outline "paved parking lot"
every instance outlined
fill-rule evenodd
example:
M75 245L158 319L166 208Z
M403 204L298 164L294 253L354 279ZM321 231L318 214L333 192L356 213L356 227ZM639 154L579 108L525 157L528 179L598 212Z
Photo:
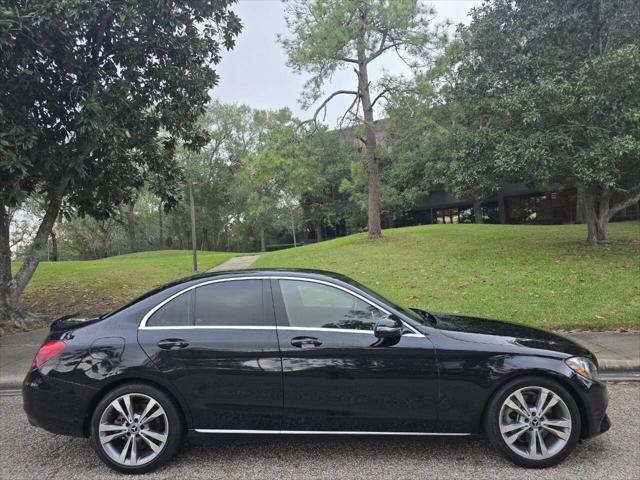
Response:
M424 478L525 479L640 479L640 383L610 385L611 403L609 411L614 425L609 432L580 446L566 462L558 467L541 471L524 470L515 467L494 453L483 440L475 439L428 440L414 437L410 438L225 437L205 442L185 444L181 453L168 465L155 473L135 478L172 479L312 479L420 479ZM125 478L112 472L100 463L86 440L53 435L29 425L23 413L20 396L0 396L0 479L80 479Z

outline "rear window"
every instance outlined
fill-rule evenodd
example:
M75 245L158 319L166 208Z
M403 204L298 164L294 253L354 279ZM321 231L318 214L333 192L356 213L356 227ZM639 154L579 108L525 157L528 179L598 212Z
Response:
M147 326L185 326L192 325L191 305L192 291L190 290L174 298L165 304L152 315L147 322Z
M214 283L195 288L195 326L267 326L263 314L262 291L262 280L236 280L224 282Z

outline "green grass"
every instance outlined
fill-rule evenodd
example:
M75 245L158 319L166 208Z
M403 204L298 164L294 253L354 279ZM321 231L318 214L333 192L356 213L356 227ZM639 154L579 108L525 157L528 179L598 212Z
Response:
M549 226L454 225L436 225L386 230L384 240L369 241L361 234L312 245L264 254L255 265L261 267L294 267L317 268L344 273L402 304L439 311L496 318L547 328L562 329L597 329L640 328L640 222L626 222L610 224L610 245L595 247L585 246L586 229L585 225Z
M25 306L32 311L54 315L60 315L79 312L84 313L103 313L122 305L154 287L192 274L192 257L190 251L167 251L145 252L123 255L92 261L41 262L38 267L34 276L23 295L22 301ZM204 271L217 265L238 254L211 252L198 252L199 271ZM14 261L13 268L15 273L20 264Z

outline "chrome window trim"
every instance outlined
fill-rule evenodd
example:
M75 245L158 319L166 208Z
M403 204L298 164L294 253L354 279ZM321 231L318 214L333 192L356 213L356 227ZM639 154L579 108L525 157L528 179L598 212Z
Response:
M383 431L316 431L294 430L251 430L229 429L200 429L196 428L195 432L199 433L214 434L218 433L229 434L283 434L306 435L370 435L425 436L471 436L471 433L451 433L429 432L397 432L391 431L387 432Z
M266 275L264 276L249 276L226 278L210 280L187 287L164 300L147 312L144 316L138 328L140 330L164 330L187 329L244 329L261 330L282 329L306 331L333 331L339 333L366 333L373 334L372 330L347 329L331 328L297 327L283 326L279 327L273 326L197 326L193 325L189 326L147 326L146 324L149 318L158 310L175 298L187 292L206 285L230 281L253 280L292 280L301 281L326 285L343 291L359 299L381 311L388 316L392 313L377 303L368 299L363 296L344 287L327 281L316 279L276 275ZM402 324L412 332L411 336L415 336L424 337L424 335L401 319Z

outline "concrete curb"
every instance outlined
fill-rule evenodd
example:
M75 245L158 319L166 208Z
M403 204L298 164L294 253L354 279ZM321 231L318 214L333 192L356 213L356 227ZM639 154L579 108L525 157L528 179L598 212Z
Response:
M20 377L14 377L2 378L0 381L0 391L19 389L21 389L22 385L22 381L24 380L24 376ZM25 375L26 377L26 372Z
M633 373L640 372L640 363L636 360L607 359L605 357L604 359L598 358L599 370L603 373L611 373L624 372Z

